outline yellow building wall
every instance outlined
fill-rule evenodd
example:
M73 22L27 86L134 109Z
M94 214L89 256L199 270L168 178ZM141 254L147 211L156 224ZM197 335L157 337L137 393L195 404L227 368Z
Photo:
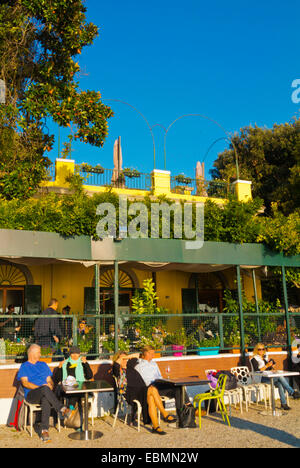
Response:
M82 314L84 310L84 287L92 287L94 278L94 266L85 268L82 264L59 264L36 266L29 266L33 279L34 285L42 285L42 309L47 308L49 300L54 296L59 302L59 311L68 304L71 308L71 313L78 314ZM182 312L182 288L189 288L190 273L179 271L158 271L156 274L156 288L158 299L158 306L163 307L173 314ZM246 273L242 272L243 287L247 299L254 302L254 290L252 280L251 272ZM138 280L140 289L143 287L143 281L152 277L152 272L147 270L132 269ZM235 276L235 269L223 270L223 274L226 278L229 289L236 289ZM257 290L258 298L261 298L261 287L259 278L256 278ZM101 274L101 264L100 266L100 276Z

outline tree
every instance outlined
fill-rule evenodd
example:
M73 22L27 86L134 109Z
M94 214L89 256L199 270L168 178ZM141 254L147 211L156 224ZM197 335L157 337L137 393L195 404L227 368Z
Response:
M241 129L239 134L235 134L232 139L237 150L240 173L240 178L252 181L253 196L263 199L267 214L271 213L272 202L278 202L278 208L287 216L300 206L300 119L293 122L279 125L275 124L271 129L248 126ZM228 149L219 154L217 159L214 163L214 168L211 172L213 178L229 180L236 178L235 161L235 155L232 144Z
M92 44L98 33L98 28L94 24L86 22L84 0L3 0L0 6L0 78L6 83L6 103L0 106L0 190L7 199L30 197L46 174L50 161L44 154L52 148L54 136L48 134L46 119L51 118L60 126L73 128L70 141L74 139L100 147L104 144L108 131L107 119L113 115L112 110L101 102L100 92L90 91L80 91L75 78L79 68L76 58L85 46Z

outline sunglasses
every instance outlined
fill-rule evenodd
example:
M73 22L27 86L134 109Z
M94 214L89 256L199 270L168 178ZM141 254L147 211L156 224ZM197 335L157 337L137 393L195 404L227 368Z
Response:
M265 351L265 348L258 348L258 351Z

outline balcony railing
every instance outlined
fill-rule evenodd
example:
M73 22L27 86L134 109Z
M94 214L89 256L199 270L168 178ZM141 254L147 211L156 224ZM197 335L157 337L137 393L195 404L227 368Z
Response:
M215 198L228 198L229 190L229 186L226 182L218 181L213 180L209 181L202 179L194 179L187 177L181 179L177 176L171 176L171 192L179 194L188 194L196 196L210 197Z
M151 186L151 175L146 173L142 173L130 171L123 171L119 172L113 169L104 169L97 172L92 172L81 170L80 174L84 179L84 185L103 186L119 188L123 188L139 190L143 190L150 191L152 187Z

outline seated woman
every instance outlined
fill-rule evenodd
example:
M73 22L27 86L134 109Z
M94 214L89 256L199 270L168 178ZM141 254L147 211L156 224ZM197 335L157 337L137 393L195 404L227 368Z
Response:
M65 380L70 376L74 377L79 382L93 379L93 373L91 368L87 361L85 356L80 357L80 348L76 346L70 347L69 353L70 355L68 359L60 363L55 373L55 383L61 382ZM79 394L74 395L69 395L67 398L67 405L71 410L75 409L77 402L80 413L81 421L81 428L83 420L81 400L82 396ZM61 387L58 386L57 393L61 395Z
M274 370L275 364L274 360L272 359L269 360L266 351L265 347L262 343L258 343L254 349L253 354L253 358L251 359L251 363L254 372L270 371ZM285 390L295 399L300 398L300 394L292 388L284 377L275 377L274 382L275 386L278 388L281 402L281 406L284 410L288 410L292 409L287 405L285 394ZM263 376L261 382L264 383L270 383L270 378Z
M159 394L156 388L152 386L147 387L141 376L135 369L135 368L139 361L139 354L128 355L124 352L119 351L113 358L113 375L118 379L119 385L124 394L126 401L132 406L135 399L141 403L144 424L148 424L150 419L153 427L151 432L161 435L167 434L160 427L158 423L157 408L160 411L165 421L170 422L176 422L176 417L167 414Z

